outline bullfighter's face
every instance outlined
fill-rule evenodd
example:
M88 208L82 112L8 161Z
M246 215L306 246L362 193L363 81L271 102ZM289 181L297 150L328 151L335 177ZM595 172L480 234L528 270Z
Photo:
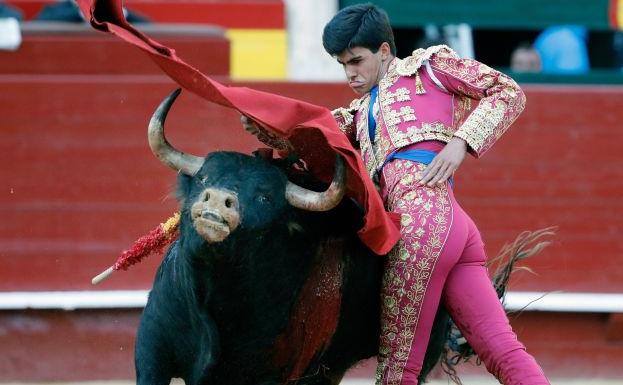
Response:
M392 57L388 43L383 43L379 49L374 54L370 49L362 47L355 47L342 51L336 58L338 62L342 65L349 85L353 91L359 95L363 95L369 92L374 86L378 84L387 71L388 65Z

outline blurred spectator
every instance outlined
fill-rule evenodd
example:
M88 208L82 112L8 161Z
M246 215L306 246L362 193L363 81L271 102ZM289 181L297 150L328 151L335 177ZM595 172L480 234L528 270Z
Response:
M511 53L510 63L510 67L513 72L524 73L536 73L541 72L542 68L541 60L538 51L530 44L526 42L521 44Z
M5 3L0 3L0 50L16 50L20 45L22 40L19 25L19 23L22 19L22 13L17 9Z
M34 18L34 20L41 21L55 21L78 22L83 22L84 20L77 4L74 1L66 0L55 3L52 3L44 6L39 13Z
M0 3L0 19L8 18L12 18L17 20L18 21L22 21L23 17L22 12L16 8L8 4L4 3Z
M446 45L448 44L446 40L441 37L436 37L432 38L425 36L424 36L416 42L415 46L416 50L417 48L421 48L425 49L432 46L441 45Z
M472 32L471 27L464 23L462 24L449 24L441 26L430 24L424 26L424 35L420 40L416 42L416 48L426 48L437 45L447 45L458 53L462 58L474 58L474 50Z
M541 59L542 67L542 72L548 74L586 74L589 70L589 63L587 45L587 32L585 27L574 25L562 25L547 28L535 40L534 47L537 51Z
M619 31L615 31L613 34L613 46L612 44L613 50L613 61L614 67L620 70L623 70L623 32Z
M35 16L34 20L41 21L54 21L77 22L83 22L84 20L82 14L74 0L64 0L59 2L46 5L42 9L39 14ZM149 22L148 18L130 11L124 8L124 12L127 20L131 23Z

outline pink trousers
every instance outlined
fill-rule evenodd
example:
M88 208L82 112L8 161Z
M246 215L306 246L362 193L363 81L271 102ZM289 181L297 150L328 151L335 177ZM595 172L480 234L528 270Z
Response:
M381 344L378 359L377 384L404 385L417 384L436 311L441 300L456 324L487 368L498 380L507 385L549 384L542 370L532 356L528 354L512 330L503 308L494 290L485 265L486 258L483 243L476 225L457 203L449 184L432 188L416 185L425 165L407 160L394 160L384 167L381 189L388 209L401 214L401 240L388 255L383 279Z

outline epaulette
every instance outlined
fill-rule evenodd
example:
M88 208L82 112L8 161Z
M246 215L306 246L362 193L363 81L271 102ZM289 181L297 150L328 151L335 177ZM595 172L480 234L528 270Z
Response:
M396 72L401 76L410 76L416 73L421 66L435 54L459 58L458 54L456 52L446 45L438 45L429 47L426 49L420 48L413 51L411 56L409 56L399 61L396 67Z

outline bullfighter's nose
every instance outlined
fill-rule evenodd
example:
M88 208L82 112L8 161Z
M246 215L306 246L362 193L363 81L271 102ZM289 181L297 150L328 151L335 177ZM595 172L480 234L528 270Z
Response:
M209 207L219 211L238 210L238 199L236 194L230 191L226 190L211 188L209 188L204 191L203 196L203 200Z

